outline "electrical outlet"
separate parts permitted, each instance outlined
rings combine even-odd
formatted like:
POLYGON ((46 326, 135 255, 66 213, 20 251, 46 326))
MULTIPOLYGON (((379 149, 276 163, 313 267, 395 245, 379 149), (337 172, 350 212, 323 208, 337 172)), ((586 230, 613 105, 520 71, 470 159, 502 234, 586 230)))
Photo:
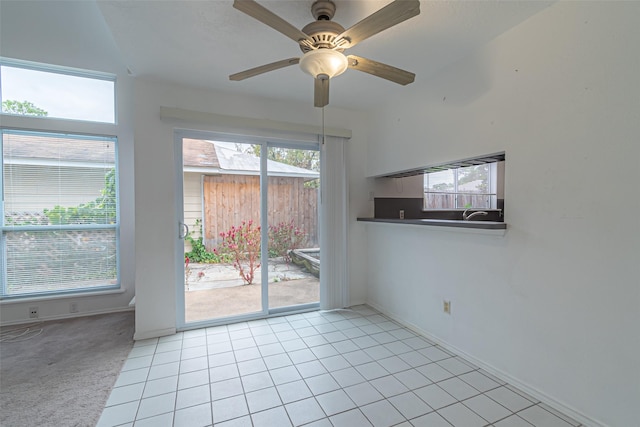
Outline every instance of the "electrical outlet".
POLYGON ((444 300, 446 301, 443 301, 443 311, 447 314, 451 314, 451 303, 452 302, 444 300))
POLYGON ((39 313, 37 305, 33 307, 29 307, 29 318, 37 318, 39 317, 39 313))
POLYGON ((70 313, 77 313, 79 311, 78 308, 78 303, 76 302, 71 302, 70 305, 70 313))
POLYGON ((399 217, 400 219, 404 219, 405 217, 405 212, 404 210, 400 210, 399 213, 399 217))

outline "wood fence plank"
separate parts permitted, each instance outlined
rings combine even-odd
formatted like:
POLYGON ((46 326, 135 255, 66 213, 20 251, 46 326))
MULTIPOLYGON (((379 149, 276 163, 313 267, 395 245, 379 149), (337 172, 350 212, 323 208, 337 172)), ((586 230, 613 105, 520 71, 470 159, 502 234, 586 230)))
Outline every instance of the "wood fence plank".
MULTIPOLYGON (((205 243, 209 250, 215 249, 219 241, 219 234, 228 230, 233 226, 239 226, 242 221, 253 220, 255 224, 260 224, 260 181, 258 176, 232 175, 221 175, 219 176, 206 176, 204 180, 204 189, 205 243)), ((317 189, 304 187, 304 178, 274 177, 268 177, 268 225, 275 225, 283 222, 288 223, 293 219, 296 226, 304 230, 308 234, 309 246, 318 246, 318 193, 317 189)))

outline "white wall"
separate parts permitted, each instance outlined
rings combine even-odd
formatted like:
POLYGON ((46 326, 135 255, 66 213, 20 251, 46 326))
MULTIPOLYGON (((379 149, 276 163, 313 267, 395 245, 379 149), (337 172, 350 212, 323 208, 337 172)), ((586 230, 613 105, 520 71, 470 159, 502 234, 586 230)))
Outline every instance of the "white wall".
MULTIPOLYGON (((204 112, 243 117, 273 120, 320 126, 321 112, 310 104, 299 105, 253 97, 231 96, 227 94, 171 84, 140 77, 136 81, 136 129, 135 133, 136 207, 136 339, 172 333, 176 325, 176 266, 175 240, 177 225, 174 155, 174 128, 183 128, 229 132, 234 130, 216 128, 212 125, 192 124, 162 121, 159 116, 160 106, 174 107, 204 112)), ((347 128, 353 130, 353 137, 348 143, 348 154, 351 165, 360 177, 365 170, 365 157, 360 154, 366 141, 363 115, 356 112, 326 109, 326 127, 347 128)), ((356 303, 364 302, 364 259, 362 237, 353 240, 350 250, 350 256, 357 261, 350 271, 351 300, 356 303)), ((354 224, 360 201, 356 195, 350 215, 350 222, 354 224)), ((358 193, 362 185, 356 180, 349 185, 353 192, 358 193)), ((366 204, 366 192, 362 193, 366 204)))
POLYGON ((504 237, 449 232, 418 226, 370 224, 366 225, 368 265, 367 301, 498 372, 589 425, 633 426, 640 420, 640 242, 640 204, 636 175, 640 167, 640 84, 639 26, 640 2, 559 2, 514 28, 428 82, 417 80, 412 96, 372 114, 367 175, 373 175, 502 151, 506 152, 505 206, 508 231, 504 237), (452 300, 452 315, 443 314, 442 299, 452 300))
POLYGON ((77 68, 108 73, 116 74, 117 124, 95 124, 47 118, 21 117, 2 117, 2 126, 66 132, 95 133, 103 135, 114 135, 118 137, 119 162, 121 227, 120 232, 120 264, 122 292, 105 295, 86 295, 51 299, 47 298, 16 301, 5 301, 1 302, 0 323, 7 324, 29 321, 28 307, 38 306, 40 319, 49 319, 76 316, 129 309, 128 304, 134 294, 134 255, 133 128, 133 79, 129 76, 115 44, 100 12, 94 2, 68 2, 46 1, 10 2, 1 1, 0 6, 0 53, 3 57, 77 68), (76 302, 79 313, 70 314, 70 302, 76 302))

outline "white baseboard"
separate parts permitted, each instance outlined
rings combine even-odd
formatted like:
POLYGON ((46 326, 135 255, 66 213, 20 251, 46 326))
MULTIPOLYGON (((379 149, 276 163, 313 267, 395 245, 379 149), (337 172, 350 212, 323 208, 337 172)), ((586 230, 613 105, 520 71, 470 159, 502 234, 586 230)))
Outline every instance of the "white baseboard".
POLYGON ((154 338, 176 334, 177 331, 175 327, 169 328, 153 330, 149 331, 139 332, 136 331, 133 338, 135 341, 147 339, 154 338))
POLYGON ((444 341, 438 337, 409 322, 404 321, 397 315, 388 311, 374 303, 369 302, 365 303, 398 323, 434 342, 445 349, 458 355, 501 380, 530 395, 541 402, 582 424, 586 427, 608 427, 607 425, 592 418, 570 406, 553 398, 545 393, 533 387, 489 364, 444 341))
POLYGON ((367 303, 366 301, 358 300, 351 300, 349 306, 347 307, 351 307, 361 305, 366 305, 367 303))
POLYGON ((61 320, 68 319, 91 316, 114 313, 131 311, 135 311, 134 308, 128 307, 115 308, 85 312, 68 313, 57 315, 34 318, 21 319, 7 322, 3 322, 0 326, 4 327, 7 326, 26 324, 40 323, 48 321, 61 320))

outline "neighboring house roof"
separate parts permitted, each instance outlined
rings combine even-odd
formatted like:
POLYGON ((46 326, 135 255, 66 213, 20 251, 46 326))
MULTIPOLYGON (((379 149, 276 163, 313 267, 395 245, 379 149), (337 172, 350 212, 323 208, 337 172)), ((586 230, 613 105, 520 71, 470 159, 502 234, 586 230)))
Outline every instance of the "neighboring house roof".
MULTIPOLYGON (((61 165, 60 160, 67 162, 69 166, 78 166, 92 164, 114 164, 114 152, 111 141, 97 140, 87 140, 16 133, 4 133, 3 148, 8 163, 21 163, 54 164, 61 165)), ((235 148, 235 144, 184 138, 183 143, 183 163, 185 170, 203 173, 236 174, 245 174, 258 175, 260 170, 260 158, 252 154, 239 152, 235 148)), ((268 159, 267 168, 270 176, 282 176, 299 177, 314 179, 320 177, 318 172, 286 164, 268 159)))
POLYGON ((113 142, 108 140, 90 140, 46 136, 40 136, 32 134, 12 133, 4 133, 3 138, 3 148, 5 159, 8 159, 7 163, 12 163, 12 160, 25 159, 38 160, 43 163, 62 160, 68 162, 114 164, 114 155, 113 142))
MULTIPOLYGON (((258 175, 260 170, 260 158, 252 154, 238 151, 234 144, 212 141, 183 139, 183 165, 190 171, 195 171, 225 174, 243 174, 258 175)), ((306 169, 271 160, 267 160, 267 168, 269 176, 279 176, 300 177, 312 179, 319 178, 319 172, 306 169)))
POLYGON ((216 153, 215 145, 208 141, 184 138, 183 141, 183 165, 193 167, 216 168, 221 168, 216 153))

